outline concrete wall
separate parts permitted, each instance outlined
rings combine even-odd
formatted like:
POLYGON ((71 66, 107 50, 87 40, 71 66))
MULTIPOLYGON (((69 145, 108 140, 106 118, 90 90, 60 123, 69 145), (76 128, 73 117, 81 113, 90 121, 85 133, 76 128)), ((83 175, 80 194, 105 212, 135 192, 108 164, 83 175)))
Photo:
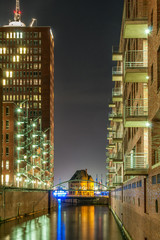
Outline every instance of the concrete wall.
MULTIPOLYGON (((48 210, 48 199, 49 195, 48 191, 30 190, 22 190, 5 188, 1 189, 0 190, 0 216, 1 220, 5 220, 21 216, 35 212, 43 211, 48 210)), ((56 205, 56 200, 52 198, 52 193, 50 193, 51 198, 51 208, 55 207, 56 205)))

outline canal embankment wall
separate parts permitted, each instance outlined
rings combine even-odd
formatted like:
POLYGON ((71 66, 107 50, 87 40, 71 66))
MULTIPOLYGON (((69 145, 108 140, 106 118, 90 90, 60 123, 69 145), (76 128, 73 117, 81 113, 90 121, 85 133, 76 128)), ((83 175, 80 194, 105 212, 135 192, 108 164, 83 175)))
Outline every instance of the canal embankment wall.
POLYGON ((55 208, 57 203, 55 199, 52 197, 52 193, 51 191, 35 189, 24 189, 12 188, 8 188, 4 187, 6 188, 0 188, 0 222, 7 221, 14 219, 41 212, 45 212, 49 209, 55 208))
POLYGON ((159 185, 152 184, 152 177, 148 178, 138 177, 126 182, 122 187, 118 187, 110 192, 110 200, 109 204, 110 208, 121 228, 129 240, 160 240, 160 208, 159 203, 160 205, 160 189, 159 185))

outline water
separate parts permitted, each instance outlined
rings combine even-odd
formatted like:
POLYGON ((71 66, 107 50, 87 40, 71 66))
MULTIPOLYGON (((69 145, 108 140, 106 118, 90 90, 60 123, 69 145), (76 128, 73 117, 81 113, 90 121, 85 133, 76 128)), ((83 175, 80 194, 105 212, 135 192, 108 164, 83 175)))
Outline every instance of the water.
POLYGON ((0 225, 0 239, 8 240, 12 239, 19 240, 123 240, 121 233, 114 218, 108 208, 104 206, 62 206, 59 204, 57 211, 53 211, 50 215, 46 215, 35 217, 36 218, 30 217, 27 219, 21 220, 21 222, 15 221, 0 225))

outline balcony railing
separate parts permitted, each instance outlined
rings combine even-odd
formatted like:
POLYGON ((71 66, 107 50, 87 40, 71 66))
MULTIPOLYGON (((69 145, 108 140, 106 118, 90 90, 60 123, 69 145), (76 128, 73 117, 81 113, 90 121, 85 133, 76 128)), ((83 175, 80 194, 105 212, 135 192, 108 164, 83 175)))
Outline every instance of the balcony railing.
POLYGON ((122 66, 114 66, 112 69, 112 75, 122 75, 123 73, 123 71, 122 66))
POLYGON ((112 89, 112 95, 113 97, 122 96, 122 88, 116 88, 112 89))
POLYGON ((148 106, 126 106, 125 109, 125 117, 141 117, 145 116, 144 117, 148 116, 148 106))
POLYGON ((125 156, 125 160, 124 165, 125 175, 146 175, 148 172, 148 154, 146 153, 131 153, 125 156))
POLYGON ((115 61, 122 61, 123 59, 123 55, 121 51, 120 52, 119 47, 115 46, 117 47, 113 46, 112 47, 112 60, 115 61))
POLYGON ((113 181, 113 185, 116 185, 124 183, 123 182, 123 177, 121 176, 114 176, 113 179, 112 183, 113 181))
POLYGON ((125 69, 130 69, 147 68, 148 66, 148 51, 146 50, 130 50, 125 53, 125 69))
POLYGON ((119 153, 111 154, 109 155, 109 159, 113 161, 115 163, 122 163, 123 161, 123 156, 122 152, 117 152, 119 153))

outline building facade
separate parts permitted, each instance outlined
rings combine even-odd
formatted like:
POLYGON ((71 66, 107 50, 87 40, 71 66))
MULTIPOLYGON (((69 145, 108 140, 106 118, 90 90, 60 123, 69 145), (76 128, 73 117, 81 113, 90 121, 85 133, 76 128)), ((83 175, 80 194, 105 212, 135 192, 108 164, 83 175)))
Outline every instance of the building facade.
POLYGON ((83 170, 77 170, 70 180, 69 185, 69 190, 70 188, 69 195, 77 195, 90 196, 94 196, 94 181, 92 177, 87 173, 87 169, 83 170), (73 189, 72 191, 70 190, 73 189))
POLYGON ((23 105, 18 106, 12 102, 8 103, 4 102, 3 105, 3 125, 2 130, 3 134, 2 141, 3 148, 2 157, 2 174, 1 179, 2 185, 9 186, 21 187, 25 188, 44 188, 44 189, 52 187, 53 183, 52 179, 53 177, 51 170, 53 168, 52 164, 53 160, 53 151, 51 141, 47 137, 47 132, 43 131, 42 130, 41 118, 39 117, 32 120, 28 117, 28 109, 26 104, 24 109, 23 105))
POLYGON ((109 122, 107 140, 108 138, 107 153, 107 183, 110 190, 111 200, 110 205, 112 210, 116 215, 127 231, 132 239, 147 240, 156 240, 160 239, 160 170, 160 129, 160 120, 159 116, 160 108, 160 95, 159 91, 160 75, 160 34, 159 30, 160 20, 160 0, 125 0, 122 22, 120 41, 118 48, 113 47, 112 59, 115 63, 112 74, 112 79, 115 83, 112 95, 112 100, 109 104, 111 111, 109 115, 109 122))
MULTIPOLYGON (((0 27, 0 67, 3 73, 3 102, 15 102, 17 105, 24 101, 28 108, 28 117, 32 120, 40 116, 42 120, 42 131, 49 129, 47 135, 51 142, 53 149, 53 156, 54 154, 54 39, 52 31, 50 27, 44 27, 34 26, 33 23, 28 27, 23 23, 21 21, 21 14, 19 6, 19 0, 14 13, 14 20, 7 25, 0 27)), ((53 177, 52 182, 54 179, 54 157, 53 159, 51 172, 53 177)))

